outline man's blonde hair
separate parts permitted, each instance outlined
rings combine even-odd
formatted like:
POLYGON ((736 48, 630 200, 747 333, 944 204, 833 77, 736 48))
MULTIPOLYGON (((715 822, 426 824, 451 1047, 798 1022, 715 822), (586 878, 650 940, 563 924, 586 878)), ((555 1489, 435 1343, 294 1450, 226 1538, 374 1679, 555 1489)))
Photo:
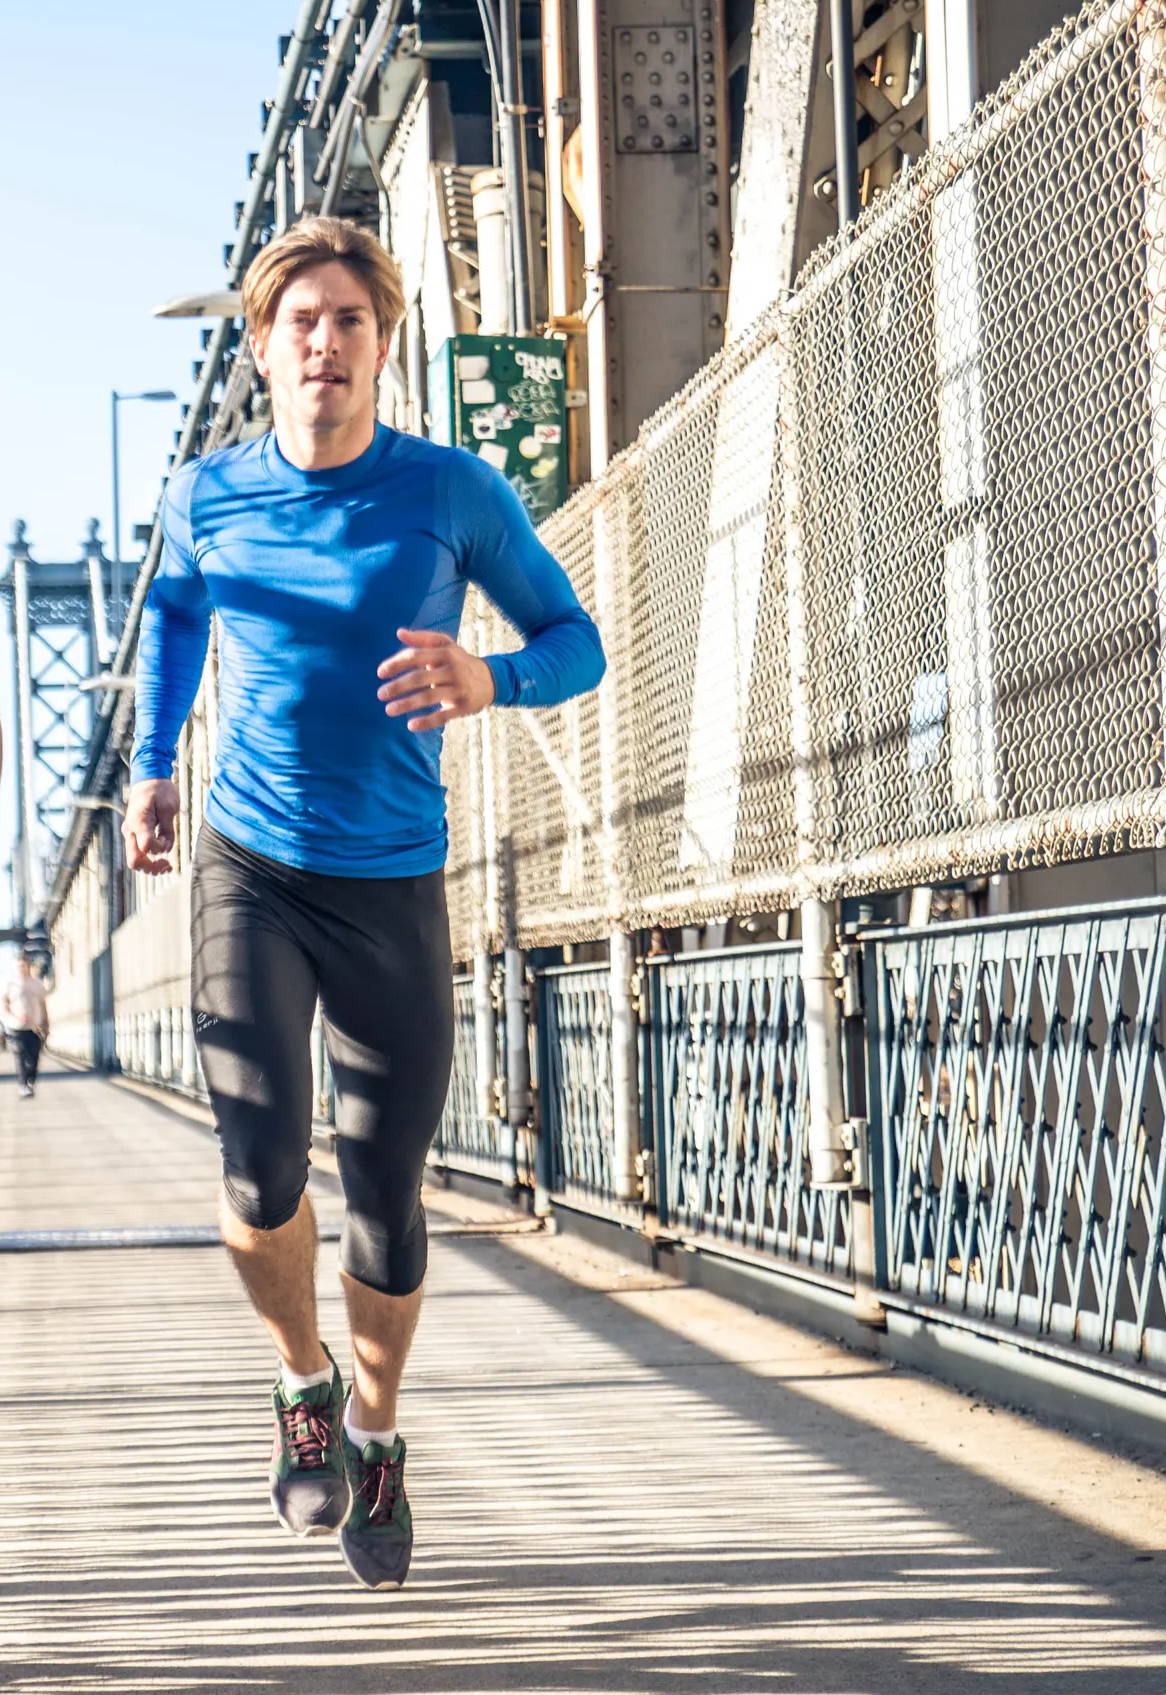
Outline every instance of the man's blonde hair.
POLYGON ((370 294, 380 342, 389 342, 405 312, 404 288, 398 264, 380 245, 375 236, 352 221, 329 216, 305 218, 266 245, 251 262, 242 282, 242 305, 249 333, 262 337, 271 331, 280 299, 288 284, 305 269, 332 261, 342 262, 358 279, 370 294))

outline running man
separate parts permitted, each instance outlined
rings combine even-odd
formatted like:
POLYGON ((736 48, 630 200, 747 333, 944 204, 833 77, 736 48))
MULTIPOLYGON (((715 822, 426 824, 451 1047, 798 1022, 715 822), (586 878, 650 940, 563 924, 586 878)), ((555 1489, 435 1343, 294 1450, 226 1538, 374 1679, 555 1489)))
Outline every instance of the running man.
POLYGON ((445 1101, 452 1058, 451 954, 443 882, 447 837, 439 764, 443 725, 493 706, 550 706, 598 685, 605 663, 598 633, 504 477, 473 454, 398 432, 376 421, 376 383, 405 304, 398 268, 371 235, 345 220, 319 218, 299 223, 260 252, 245 277, 242 300, 257 368, 271 389, 273 433, 185 464, 168 483, 162 516, 166 547, 143 614, 137 665, 137 728, 124 836, 131 869, 166 873, 180 800, 172 777, 178 737, 201 680, 212 610, 219 628, 219 732, 214 777, 192 871, 192 1000, 197 1037, 222 1149, 222 1236, 280 1358, 270 1496, 279 1522, 299 1537, 338 1531, 348 1569, 370 1589, 402 1584, 413 1546, 396 1397, 421 1302, 428 1248, 420 1192, 424 1162, 445 1101), (340 1261, 354 1356, 349 1396, 316 1325, 316 1225, 307 1195, 312 1085, 308 1036, 318 995, 336 1087, 337 1158, 347 1206, 340 1261), (467 583, 477 583, 524 637, 514 654, 477 658, 456 643, 467 583))
POLYGON ((41 979, 33 973, 29 959, 23 955, 18 958, 16 975, 5 988, 4 1003, 5 1024, 16 1051, 22 1098, 32 1098, 35 1092, 41 1050, 48 1037, 50 1028, 45 991, 41 979))

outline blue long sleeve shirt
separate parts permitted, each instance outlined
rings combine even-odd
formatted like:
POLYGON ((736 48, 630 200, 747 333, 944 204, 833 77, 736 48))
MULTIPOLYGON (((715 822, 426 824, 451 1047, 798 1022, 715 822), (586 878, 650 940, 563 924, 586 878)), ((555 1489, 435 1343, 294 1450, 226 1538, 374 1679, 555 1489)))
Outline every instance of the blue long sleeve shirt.
POLYGON ((599 636, 560 566, 538 540, 520 499, 500 473, 467 450, 443 446, 378 425, 371 446, 354 461, 328 470, 302 471, 281 455, 274 434, 188 462, 169 480, 163 510, 164 551, 143 612, 138 652, 132 781, 172 776, 178 736, 195 699, 205 660, 212 611, 219 623, 219 737, 206 820, 224 836, 284 864, 357 878, 417 875, 439 868, 446 858, 445 792, 440 780, 441 730, 409 732, 405 717, 388 717, 377 695, 379 663, 401 649, 397 628, 422 628, 457 636, 467 585, 477 583, 526 642, 516 653, 488 656, 498 706, 550 706, 597 686, 606 665, 599 636))

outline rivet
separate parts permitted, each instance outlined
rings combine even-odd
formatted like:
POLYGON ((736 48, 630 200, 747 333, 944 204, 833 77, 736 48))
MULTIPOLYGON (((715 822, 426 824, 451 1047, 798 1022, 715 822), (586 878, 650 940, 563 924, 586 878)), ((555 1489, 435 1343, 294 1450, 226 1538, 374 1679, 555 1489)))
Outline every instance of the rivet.
POLYGON ((656 86, 660 85, 662 79, 661 74, 657 72, 652 72, 649 77, 649 81, 651 85, 656 86))
POLYGON ((647 62, 647 55, 642 51, 638 51, 635 55, 635 62, 642 65, 647 62))
POLYGON ((710 206, 717 206, 719 198, 715 192, 710 191, 705 195, 706 204, 710 206))
POLYGON ((653 94, 650 98, 650 105, 655 108, 659 108, 663 105, 662 98, 659 94, 653 94))
POLYGON ((677 81, 682 85, 687 85, 690 79, 687 72, 682 71, 677 74, 677 81))
POLYGON ((649 44, 657 44, 660 39, 658 31, 653 30, 649 32, 648 38, 649 44))
POLYGON ((633 73, 629 72, 623 72, 621 80, 625 86, 632 84, 634 80, 633 73))
POLYGON ((637 119, 637 125, 642 129, 647 128, 649 124, 649 120, 646 114, 640 114, 637 119))
POLYGON ((635 102, 633 95, 629 93, 623 96, 623 103, 625 107, 634 107, 635 102))
POLYGON ((663 145, 663 138, 658 135, 652 136, 652 147, 655 149, 660 149, 663 145))
POLYGON ((635 149, 636 143, 634 136, 628 136, 624 138, 623 144, 626 149, 635 149))
POLYGON ((666 114, 665 123, 667 127, 674 128, 677 126, 677 118, 673 113, 666 114))
POLYGON ((631 34, 630 30, 625 29, 621 31, 621 40, 625 43, 631 42, 631 34))
POLYGON ((687 107, 690 103, 690 99, 687 93, 681 92, 678 97, 678 104, 683 107, 687 107))
POLYGON ((710 327, 717 329, 721 328, 723 324, 723 319, 720 313, 715 313, 710 315, 709 322, 710 327))
POLYGON ((662 57, 665 64, 671 64, 674 62, 675 56, 671 51, 665 51, 662 57))

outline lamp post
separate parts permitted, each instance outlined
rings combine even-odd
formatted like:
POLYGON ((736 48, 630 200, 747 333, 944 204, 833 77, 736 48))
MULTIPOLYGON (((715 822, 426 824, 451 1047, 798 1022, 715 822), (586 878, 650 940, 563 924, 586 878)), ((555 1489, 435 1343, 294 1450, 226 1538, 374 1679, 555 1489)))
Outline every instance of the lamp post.
POLYGON ((176 400, 177 396, 172 390, 158 390, 124 394, 111 390, 112 501, 113 505, 113 522, 112 599, 115 619, 120 624, 122 589, 122 572, 120 522, 118 407, 120 402, 132 400, 163 402, 176 400))

